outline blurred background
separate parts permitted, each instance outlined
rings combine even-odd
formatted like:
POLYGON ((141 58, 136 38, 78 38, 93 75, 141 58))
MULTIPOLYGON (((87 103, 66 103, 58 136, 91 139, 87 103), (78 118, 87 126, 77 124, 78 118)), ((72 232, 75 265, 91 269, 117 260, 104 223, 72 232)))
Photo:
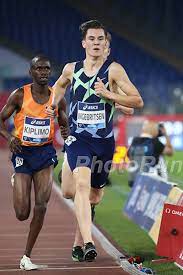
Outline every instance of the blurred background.
MULTIPOLYGON (((118 165, 123 161, 127 162, 126 152, 134 136, 139 136, 143 122, 147 119, 151 119, 157 122, 163 122, 175 152, 173 157, 169 158, 167 164, 170 178, 174 185, 178 183, 181 189, 172 202, 176 204, 181 194, 183 203, 183 168, 182 164, 183 156, 183 36, 183 0, 155 0, 151 1, 143 0, 54 0, 50 1, 38 0, 0 0, 0 110, 5 103, 10 93, 17 88, 30 82, 29 73, 29 60, 37 54, 44 54, 49 57, 53 65, 53 70, 50 85, 54 83, 61 73, 63 66, 68 62, 84 59, 84 51, 81 46, 81 39, 79 29, 79 25, 85 21, 92 19, 98 19, 105 25, 112 36, 111 53, 115 61, 123 65, 131 80, 139 90, 144 101, 144 108, 131 116, 126 116, 121 113, 116 113, 114 119, 116 143, 117 147, 113 162, 118 165), (177 170, 170 167, 180 160, 180 164, 177 170)), ((122 213, 130 191, 126 171, 113 170, 109 179, 113 183, 106 189, 105 198, 97 209, 96 222, 130 255, 145 255, 147 265, 151 265, 151 261, 155 256, 155 246, 146 232, 142 231, 122 213)), ((174 275, 182 274, 172 265, 158 268, 158 274, 174 275)), ((63 141, 60 136, 58 127, 55 136, 55 144, 60 151, 63 141)), ((54 171, 56 180, 61 169, 62 159, 54 171)), ((0 150, 5 147, 6 141, 0 137, 0 150)), ((10 131, 13 126, 13 118, 8 124, 10 131)), ((155 229, 159 233, 159 225, 155 224, 155 229)), ((141 201, 143 206, 144 198, 144 193, 141 201)), ((151 191, 148 196, 153 197, 151 191)), ((66 95, 68 101, 69 95, 66 95)))
MULTIPOLYGON (((19 0, 0 0, 0 110, 11 91, 31 81, 28 71, 29 60, 38 53, 42 53, 48 56, 53 64, 53 71, 51 81, 51 86, 60 74, 65 63, 84 58, 84 52, 81 46, 81 39, 78 26, 83 22, 90 19, 97 19, 107 26, 112 35, 112 55, 114 59, 123 65, 132 81, 137 86, 144 100, 144 108, 130 119, 120 115, 116 115, 116 131, 117 143, 125 146, 129 144, 133 136, 139 133, 143 120, 150 115, 155 115, 154 119, 158 121, 164 121, 167 131, 175 148, 183 151, 183 117, 182 113, 183 95, 183 20, 183 5, 181 0, 156 0, 152 1, 140 0, 121 0, 115 1, 105 0, 73 0, 54 0, 50 1, 36 0, 29 1, 19 0)), ((57 137, 57 142, 62 143, 57 137)), ((1 138, 0 144, 4 143, 1 138)))

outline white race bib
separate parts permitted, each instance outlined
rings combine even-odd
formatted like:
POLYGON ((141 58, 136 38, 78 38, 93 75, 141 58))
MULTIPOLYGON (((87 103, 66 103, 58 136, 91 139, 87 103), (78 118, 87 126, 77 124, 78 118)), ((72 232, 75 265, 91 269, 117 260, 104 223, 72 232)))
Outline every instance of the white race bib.
POLYGON ((77 127, 79 128, 102 129, 106 127, 105 107, 104 103, 94 103, 78 102, 77 122, 77 127))
POLYGON ((37 143, 42 143, 47 142, 50 134, 50 118, 40 119, 28 117, 25 117, 24 124, 22 139, 22 140, 26 142, 37 143))

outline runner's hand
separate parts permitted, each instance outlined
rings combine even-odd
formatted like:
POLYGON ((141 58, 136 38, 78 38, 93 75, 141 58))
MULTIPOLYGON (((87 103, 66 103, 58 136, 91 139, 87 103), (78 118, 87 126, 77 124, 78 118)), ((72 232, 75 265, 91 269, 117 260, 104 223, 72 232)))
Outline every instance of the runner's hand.
POLYGON ((104 84, 100 78, 98 76, 97 78, 97 82, 95 82, 94 87, 96 94, 96 95, 101 96, 107 98, 109 98, 109 93, 110 93, 106 88, 104 84))
POLYGON ((120 111, 124 113, 126 115, 133 115, 134 111, 134 108, 130 108, 130 107, 123 106, 117 103, 115 103, 115 109, 120 111))
POLYGON ((69 135, 69 128, 68 127, 60 126, 60 128, 61 136, 62 136, 65 141, 69 135))
POLYGON ((46 109, 46 111, 45 111, 47 115, 54 118, 56 115, 56 106, 52 105, 51 106, 47 106, 46 109))
POLYGON ((21 153, 22 151, 22 146, 21 148, 22 143, 20 139, 16 137, 13 136, 12 135, 8 141, 9 147, 11 152, 14 153, 21 153))

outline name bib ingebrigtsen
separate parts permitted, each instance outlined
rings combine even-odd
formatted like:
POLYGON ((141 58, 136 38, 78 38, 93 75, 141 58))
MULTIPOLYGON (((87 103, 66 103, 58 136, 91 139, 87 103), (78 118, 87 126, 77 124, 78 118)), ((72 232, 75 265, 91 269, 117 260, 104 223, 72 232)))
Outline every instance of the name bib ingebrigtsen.
POLYGON ((33 118, 29 117, 25 117, 23 132, 22 140, 26 142, 39 143, 47 142, 50 134, 50 120, 49 118, 41 119, 33 118))
POLYGON ((77 127, 80 128, 87 128, 102 129, 106 127, 105 108, 105 107, 104 103, 94 103, 78 102, 77 124, 77 127))

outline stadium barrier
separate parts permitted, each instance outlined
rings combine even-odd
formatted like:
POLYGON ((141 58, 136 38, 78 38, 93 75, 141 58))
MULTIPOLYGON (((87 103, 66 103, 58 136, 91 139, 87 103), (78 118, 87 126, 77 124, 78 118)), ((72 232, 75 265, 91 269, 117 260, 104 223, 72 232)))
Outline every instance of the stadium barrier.
POLYGON ((182 261, 182 256, 180 256, 180 252, 182 251, 183 245, 183 206, 165 203, 164 206, 161 223, 160 229, 156 251, 157 255, 162 256, 167 258, 165 260, 174 262, 181 259, 182 261))
POLYGON ((130 193, 124 209, 125 214, 136 223, 143 229, 144 229, 148 232, 150 231, 156 219, 163 207, 165 201, 173 187, 173 186, 165 181, 159 177, 150 176, 144 172, 143 174, 139 174, 136 178, 134 185, 130 193))
MULTIPOLYGON (((167 203, 175 205, 183 205, 183 201, 182 203, 181 200, 180 200, 183 195, 183 191, 179 188, 177 186, 173 186, 173 187, 168 195, 168 196, 165 201, 165 203, 167 203)), ((161 209, 157 217, 156 218, 154 223, 149 232, 150 237, 151 237, 156 244, 157 244, 159 234, 160 226, 162 218, 163 209, 161 209)))
POLYGON ((143 229, 147 231, 150 236, 157 246, 158 255, 167 257, 172 258, 175 263, 179 268, 183 269, 183 249, 182 251, 183 241, 182 234, 178 233, 180 240, 180 246, 178 240, 176 250, 172 248, 172 238, 176 239, 174 235, 170 230, 169 234, 166 233, 168 222, 173 231, 175 229, 177 234, 177 225, 176 221, 178 222, 178 226, 183 228, 183 210, 177 212, 177 218, 174 214, 173 217, 164 217, 167 213, 165 206, 169 206, 168 210, 176 212, 174 208, 179 209, 183 209, 183 190, 176 186, 176 183, 168 182, 162 179, 161 177, 147 174, 148 173, 144 173, 137 176, 133 187, 130 193, 127 201, 124 208, 124 213, 137 224, 143 229), (167 247, 169 242, 169 253, 167 247), (166 253, 163 252, 165 248, 166 253), (163 211, 163 205, 165 210, 163 211), (165 223, 167 225, 164 227, 165 223), (174 255, 173 257, 170 255, 174 255))
POLYGON ((124 208, 124 213, 137 224, 143 229, 147 231, 152 239, 157 244, 159 233, 162 215, 164 203, 168 203, 178 205, 183 205, 183 192, 180 188, 176 186, 176 183, 168 182, 158 176, 152 176, 146 173, 142 173, 137 176, 133 187, 130 193, 127 201, 124 208))

